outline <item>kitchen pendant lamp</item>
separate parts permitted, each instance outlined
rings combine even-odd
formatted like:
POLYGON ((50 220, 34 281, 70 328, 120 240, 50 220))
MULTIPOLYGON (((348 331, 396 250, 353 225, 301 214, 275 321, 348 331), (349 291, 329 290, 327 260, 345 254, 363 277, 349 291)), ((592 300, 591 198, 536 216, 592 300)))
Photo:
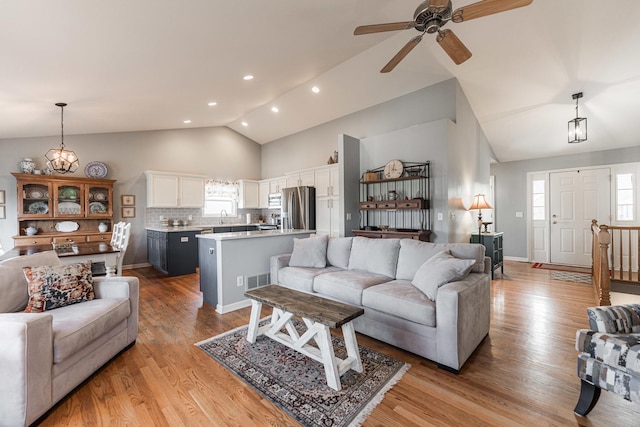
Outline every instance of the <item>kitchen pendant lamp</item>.
POLYGON ((45 156, 47 160, 47 165, 50 170, 63 174, 75 172, 79 166, 79 161, 76 155, 73 151, 65 149, 64 140, 63 114, 66 103, 56 103, 55 105, 61 108, 61 143, 60 148, 53 148, 48 151, 45 156))
POLYGON ((587 119, 579 117, 578 110, 578 100, 583 97, 583 93, 582 92, 571 95, 576 102, 576 117, 568 122, 568 143, 579 143, 583 142, 587 140, 587 119))

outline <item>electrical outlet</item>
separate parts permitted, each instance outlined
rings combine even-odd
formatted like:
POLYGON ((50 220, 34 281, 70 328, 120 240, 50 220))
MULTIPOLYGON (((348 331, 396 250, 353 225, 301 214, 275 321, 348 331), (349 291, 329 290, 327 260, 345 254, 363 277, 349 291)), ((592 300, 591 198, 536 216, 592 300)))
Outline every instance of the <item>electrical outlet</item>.
POLYGON ((189 221, 193 220, 193 215, 188 215, 188 219, 189 221))
POLYGON ((237 287, 242 287, 244 285, 243 276, 237 276, 237 287))
POLYGON ((455 221, 456 219, 456 213, 454 212, 450 212, 450 221, 455 221))
POLYGON ((347 221, 351 221, 352 220, 352 216, 350 212, 347 212, 346 215, 346 219, 347 221))
POLYGON ((162 215, 161 214, 159 218, 161 222, 162 221, 163 221, 165 217, 162 215))

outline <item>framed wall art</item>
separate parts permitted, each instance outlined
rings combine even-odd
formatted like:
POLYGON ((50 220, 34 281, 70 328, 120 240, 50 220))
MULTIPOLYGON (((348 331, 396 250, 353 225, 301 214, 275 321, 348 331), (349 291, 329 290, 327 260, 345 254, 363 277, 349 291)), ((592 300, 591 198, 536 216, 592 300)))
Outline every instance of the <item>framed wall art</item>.
POLYGON ((122 206, 134 206, 135 204, 135 195, 122 195, 121 198, 122 206))
POLYGON ((121 215, 122 218, 131 218, 135 217, 135 207, 128 207, 130 206, 124 207, 123 205, 121 215))
POLYGON ((4 205, 6 203, 5 194, 5 190, 0 190, 0 205, 4 205))
POLYGON ((6 207, 4 206, 0 206, 0 219, 6 219, 6 207))

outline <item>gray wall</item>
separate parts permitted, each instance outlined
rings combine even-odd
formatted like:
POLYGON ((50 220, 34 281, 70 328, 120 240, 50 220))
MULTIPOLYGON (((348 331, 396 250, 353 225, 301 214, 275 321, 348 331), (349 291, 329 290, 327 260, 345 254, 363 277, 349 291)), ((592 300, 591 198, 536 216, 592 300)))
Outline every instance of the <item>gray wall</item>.
MULTIPOLYGON (((108 178, 117 180, 114 187, 115 210, 114 221, 120 220, 120 194, 132 194, 136 196, 136 218, 126 219, 132 223, 132 233, 129 246, 124 261, 125 265, 146 263, 146 237, 145 230, 146 182, 142 171, 153 170, 201 174, 215 178, 230 179, 261 179, 261 148, 258 144, 226 127, 174 130, 65 136, 65 145, 76 152, 81 162, 80 168, 74 175, 84 177, 84 166, 91 161, 102 161, 109 167, 108 178)), ((0 140, 0 190, 6 190, 7 218, 0 221, 0 241, 3 248, 13 248, 12 236, 17 234, 16 181, 10 173, 19 171, 18 162, 25 157, 32 157, 40 168, 44 167, 44 155, 48 148, 60 146, 60 136, 12 139, 0 140)))
POLYGON ((559 170, 581 167, 640 162, 640 147, 628 148, 546 158, 500 163, 491 165, 490 173, 495 176, 495 210, 494 214, 496 230, 504 232, 504 256, 527 258, 527 208, 527 172, 559 170), (516 219, 515 212, 524 212, 524 217, 516 219))

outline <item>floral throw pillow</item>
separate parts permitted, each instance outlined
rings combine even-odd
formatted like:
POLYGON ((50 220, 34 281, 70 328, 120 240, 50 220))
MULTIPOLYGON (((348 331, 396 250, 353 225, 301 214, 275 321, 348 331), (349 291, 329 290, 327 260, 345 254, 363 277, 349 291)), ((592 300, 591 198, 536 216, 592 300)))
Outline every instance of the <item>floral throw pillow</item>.
POLYGON ((28 282, 29 301, 24 312, 41 312, 84 301, 93 300, 95 297, 91 272, 91 262, 87 261, 82 263, 53 266, 27 267, 23 268, 24 274, 28 282))

